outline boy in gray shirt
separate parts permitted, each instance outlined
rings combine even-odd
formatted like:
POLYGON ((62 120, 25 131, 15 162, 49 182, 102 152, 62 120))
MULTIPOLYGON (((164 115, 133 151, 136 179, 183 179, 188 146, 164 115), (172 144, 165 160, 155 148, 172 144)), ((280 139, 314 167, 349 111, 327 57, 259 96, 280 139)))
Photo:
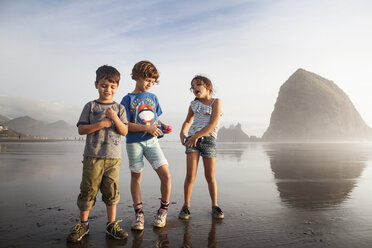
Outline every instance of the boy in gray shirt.
POLYGON ((121 158, 121 135, 126 136, 128 131, 126 112, 125 108, 120 104, 112 101, 119 85, 120 77, 120 73, 113 67, 105 65, 97 68, 95 85, 99 94, 99 98, 86 104, 77 123, 78 131, 80 135, 87 134, 83 163, 83 172, 77 204, 80 210, 80 222, 72 228, 67 240, 71 242, 78 242, 89 232, 88 215, 95 203, 98 190, 101 190, 102 195, 102 199, 106 205, 108 221, 106 227, 106 234, 116 239, 125 239, 129 235, 118 224, 121 220, 116 221, 116 206, 120 198, 118 181, 121 158))

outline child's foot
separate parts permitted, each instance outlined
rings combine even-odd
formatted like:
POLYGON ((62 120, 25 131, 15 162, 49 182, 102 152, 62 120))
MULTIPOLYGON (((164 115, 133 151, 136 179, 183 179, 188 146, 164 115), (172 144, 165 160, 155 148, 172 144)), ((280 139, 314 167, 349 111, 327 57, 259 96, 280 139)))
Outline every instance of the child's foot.
POLYGON ((183 206, 179 214, 179 218, 181 219, 185 219, 186 220, 190 218, 190 212, 188 207, 187 206, 183 206))
POLYGON ((83 224, 80 222, 74 226, 71 230, 69 236, 67 237, 67 241, 72 242, 77 242, 81 241, 82 238, 89 233, 89 224, 83 224))
POLYGON ((144 213, 142 212, 137 212, 135 215, 136 219, 133 222, 131 226, 132 229, 135 230, 143 230, 144 228, 144 213))
POLYGON ((220 207, 216 206, 212 206, 212 214, 214 218, 218 219, 222 219, 224 218, 224 214, 220 207))
POLYGON ((116 222, 108 223, 106 226, 106 233, 107 235, 112 237, 115 239, 125 239, 128 237, 128 233, 121 228, 118 223, 122 221, 123 220, 117 220, 116 222))
POLYGON ((166 223, 166 219, 168 211, 164 209, 160 208, 159 209, 157 215, 154 220, 153 222, 153 226, 158 227, 164 227, 166 223))

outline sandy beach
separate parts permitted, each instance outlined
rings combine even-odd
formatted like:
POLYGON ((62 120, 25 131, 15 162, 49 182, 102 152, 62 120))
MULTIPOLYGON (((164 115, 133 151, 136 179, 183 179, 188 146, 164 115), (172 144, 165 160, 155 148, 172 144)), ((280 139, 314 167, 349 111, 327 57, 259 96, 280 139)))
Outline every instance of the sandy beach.
POLYGON ((210 200, 204 176, 202 164, 200 164, 191 202, 191 219, 187 221, 178 220, 177 215, 183 203, 183 183, 185 172, 185 158, 182 147, 179 143, 161 141, 162 146, 168 159, 172 175, 172 185, 171 204, 166 228, 154 229, 151 224, 156 211, 159 206, 159 181, 151 167, 147 163, 144 171, 142 187, 145 217, 145 230, 141 232, 130 231, 130 225, 134 215, 129 189, 129 170, 124 152, 120 178, 120 187, 121 199, 118 205, 118 218, 123 219, 122 226, 129 234, 128 240, 120 241, 105 238, 106 210, 99 193, 90 217, 90 234, 77 244, 66 243, 66 239, 69 229, 78 221, 78 210, 76 203, 81 176, 81 164, 84 142, 0 142, 0 195, 2 200, 0 204, 0 247, 372 247, 372 202, 369 198, 372 181, 372 143, 313 144, 219 143, 216 174, 219 188, 219 202, 226 215, 225 220, 217 221, 211 217, 210 200))

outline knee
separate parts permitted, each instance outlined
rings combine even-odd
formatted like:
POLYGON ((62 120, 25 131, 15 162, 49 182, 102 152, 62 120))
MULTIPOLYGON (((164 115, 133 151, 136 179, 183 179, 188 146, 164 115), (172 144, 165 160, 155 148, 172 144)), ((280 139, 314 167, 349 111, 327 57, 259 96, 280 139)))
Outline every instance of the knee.
POLYGON ((141 173, 133 173, 132 171, 131 178, 131 183, 134 184, 132 183, 136 184, 140 184, 141 182, 141 173))
POLYGON ((212 175, 206 175, 205 177, 208 184, 212 184, 216 182, 215 177, 212 175))
POLYGON ((169 172, 168 173, 164 173, 163 176, 162 174, 160 178, 163 183, 170 183, 171 181, 171 176, 169 172))
POLYGON ((195 180, 195 176, 193 175, 186 175, 185 182, 189 184, 192 184, 194 181, 195 180))

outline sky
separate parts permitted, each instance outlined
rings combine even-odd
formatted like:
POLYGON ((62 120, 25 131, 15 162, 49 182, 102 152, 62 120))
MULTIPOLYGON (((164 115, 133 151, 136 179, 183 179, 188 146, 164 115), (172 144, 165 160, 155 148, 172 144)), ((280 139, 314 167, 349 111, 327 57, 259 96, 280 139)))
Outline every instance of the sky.
POLYGON ((341 0, 211 0, 207 1, 195 0, 181 1, 175 0, 117 1, 89 0, 83 1, 35 0, 0 0, 0 114, 14 118, 27 114, 36 119, 48 121, 64 120, 75 125, 85 103, 98 97, 94 86, 95 70, 104 63, 116 67, 121 73, 120 85, 114 100, 120 102, 123 96, 134 89, 134 82, 129 76, 135 62, 146 60, 153 62, 160 72, 160 83, 150 90, 158 96, 164 113, 161 118, 163 122, 179 127, 186 116, 189 103, 194 97, 189 90, 191 79, 197 74, 205 75, 211 79, 216 91, 215 96, 221 99, 223 111, 221 125, 229 125, 240 122, 248 135, 261 136, 267 128, 280 87, 298 68, 313 72, 334 82, 347 94, 367 124, 372 127, 371 97, 372 89, 372 2, 368 0, 345 1, 341 0))

